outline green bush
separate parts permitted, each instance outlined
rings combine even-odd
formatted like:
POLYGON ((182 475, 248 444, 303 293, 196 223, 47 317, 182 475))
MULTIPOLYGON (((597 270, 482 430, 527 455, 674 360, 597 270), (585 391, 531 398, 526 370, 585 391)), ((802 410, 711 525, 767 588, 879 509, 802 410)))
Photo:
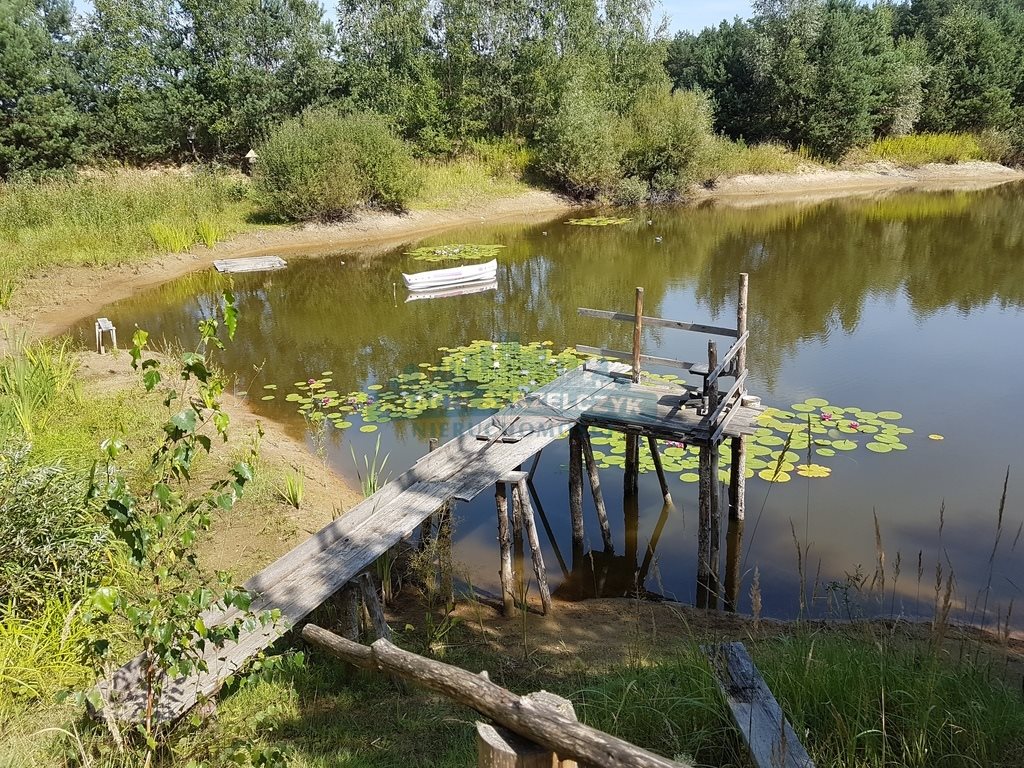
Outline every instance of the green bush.
POLYGON ((85 502, 87 482, 80 475, 60 466, 31 466, 26 448, 0 450, 0 614, 13 608, 23 613, 36 611, 55 595, 66 595, 75 599, 106 570, 104 563, 108 549, 109 531, 85 502))
POLYGON ((604 108, 596 96, 580 89, 570 89, 563 98, 561 108, 548 125, 537 152, 537 165, 541 173, 575 198, 591 199, 604 195, 621 179, 620 161, 622 156, 619 132, 619 120, 613 112, 604 108))
POLYGON ((627 177, 618 181, 614 186, 611 193, 612 200, 616 205, 625 206, 636 206, 642 204, 648 200, 650 193, 650 188, 648 184, 640 179, 633 177, 627 177))
POLYGON ((285 122, 272 133, 260 148, 256 176, 257 195, 276 213, 291 220, 328 220, 342 218, 361 205, 374 205, 400 210, 417 190, 419 183, 410 151, 379 116, 368 114, 343 116, 329 110, 316 110, 285 122))
POLYGON ((711 104, 704 94, 693 91, 672 91, 666 85, 650 87, 634 102, 624 120, 625 146, 622 161, 622 175, 642 180, 650 184, 652 200, 670 200, 679 198, 696 178, 697 163, 705 146, 711 141, 713 116, 711 104))

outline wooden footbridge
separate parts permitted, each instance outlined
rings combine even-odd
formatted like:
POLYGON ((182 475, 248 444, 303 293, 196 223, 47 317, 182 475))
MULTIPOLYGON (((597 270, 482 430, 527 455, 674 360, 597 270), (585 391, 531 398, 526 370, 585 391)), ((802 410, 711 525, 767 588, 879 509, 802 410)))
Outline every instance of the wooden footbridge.
MULTIPOLYGON (((249 580, 244 586, 253 594, 252 612, 278 611, 277 622, 243 630, 237 641, 206 650, 206 671, 166 683, 155 713, 158 721, 173 721, 220 688, 222 682, 349 583, 374 561, 455 500, 469 501, 488 489, 497 489, 502 591, 506 611, 513 607, 508 513, 504 487, 512 483, 515 512, 522 515, 546 609, 551 604, 526 487, 528 474, 518 469, 557 439, 570 432, 569 491, 574 553, 583 551, 583 467, 585 461, 606 550, 613 546, 587 429, 593 425, 626 433, 626 491, 636 493, 640 438, 649 440, 664 495, 669 491, 659 458, 657 440, 683 441, 700 446, 700 534, 697 560, 699 605, 717 608, 719 561, 718 453, 723 440, 731 439, 733 452, 730 515, 743 517, 744 436, 753 433, 760 403, 746 395, 746 275, 740 275, 737 327, 730 328, 643 317, 643 289, 638 289, 634 315, 582 309, 580 314, 634 324, 632 352, 583 347, 579 350, 631 363, 595 359, 565 374, 419 459, 411 468, 249 580), (642 355, 640 340, 643 326, 667 328, 729 338, 732 344, 719 359, 715 342, 710 340, 708 361, 701 364, 642 355), (702 387, 654 386, 640 382, 641 365, 672 366, 702 377, 702 387), (718 382, 728 378, 734 383, 722 393, 718 382)), ((137 721, 144 716, 147 702, 143 684, 146 660, 140 655, 99 685, 108 713, 121 720, 137 721)), ((207 625, 240 618, 236 610, 208 616, 207 625)))

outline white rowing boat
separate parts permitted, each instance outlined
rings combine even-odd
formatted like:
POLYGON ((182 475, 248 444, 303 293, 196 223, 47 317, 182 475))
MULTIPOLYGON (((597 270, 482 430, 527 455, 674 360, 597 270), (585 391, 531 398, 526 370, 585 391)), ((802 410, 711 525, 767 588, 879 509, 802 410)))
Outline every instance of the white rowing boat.
POLYGON ((481 282, 427 291, 411 291, 406 299, 406 303, 417 300, 445 298, 468 295, 497 289, 497 281, 492 279, 481 282))
POLYGON ((497 261, 493 259, 489 262, 452 268, 433 270, 412 274, 402 274, 406 287, 412 291, 431 291, 451 287, 476 283, 481 283, 496 279, 497 261))

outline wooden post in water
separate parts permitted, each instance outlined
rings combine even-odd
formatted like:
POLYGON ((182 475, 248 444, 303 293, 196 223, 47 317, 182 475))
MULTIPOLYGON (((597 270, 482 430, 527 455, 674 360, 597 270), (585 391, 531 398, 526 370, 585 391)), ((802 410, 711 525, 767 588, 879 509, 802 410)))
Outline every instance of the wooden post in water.
POLYGON ((572 557, 573 569, 581 561, 584 551, 584 537, 582 470, 582 427, 577 424, 571 428, 569 436, 569 502, 572 530, 572 557))
POLYGON ((516 485, 512 484, 512 517, 513 567, 516 596, 525 606, 526 602, 525 553, 523 534, 524 528, 522 500, 516 490, 516 485))
MULTIPOLYGON (((639 435, 627 432, 626 439, 625 460, 624 493, 626 497, 635 496, 638 492, 639 458, 639 435)), ((639 383, 641 376, 642 335, 644 296, 644 291, 643 287, 636 287, 635 302, 631 379, 635 383, 639 383)))
POLYGON ((740 584, 740 564, 742 556, 742 539, 745 522, 741 519, 734 519, 730 518, 727 527, 727 538, 724 605, 726 611, 733 612, 738 611, 740 584))
POLYGON ((512 573, 511 540, 507 503, 506 486, 504 482, 497 482, 495 488, 495 493, 500 553, 500 567, 499 574, 502 597, 503 616, 510 617, 515 613, 515 602, 512 590, 513 577, 512 573))
POLYGON ((671 504, 671 497, 666 476, 663 467, 656 439, 652 436, 648 436, 648 440, 649 448, 651 452, 654 465, 663 495, 663 501, 667 504, 671 504))
POLYGON ((696 604, 698 608, 707 608, 709 603, 710 571, 709 563, 711 519, 711 455, 709 446, 701 445, 699 451, 699 487, 697 567, 696 586, 696 604))
MULTIPOLYGON (((710 526, 709 549, 709 596, 708 607, 717 610, 719 592, 721 515, 719 487, 720 443, 714 440, 710 447, 710 526)), ((709 398, 710 412, 714 413, 720 403, 717 380, 709 384, 709 398)), ((710 341, 708 347, 709 370, 714 370, 718 364, 717 343, 710 341)))
MULTIPOLYGON (((743 521, 745 516, 745 486, 746 452, 745 437, 741 435, 731 438, 730 443, 732 455, 729 491, 729 521, 743 521)), ((738 287, 737 310, 737 338, 741 338, 747 330, 748 295, 749 277, 747 273, 740 273, 738 287)), ((746 371, 746 341, 738 351, 734 360, 735 372, 738 377, 746 371)), ((741 404, 744 392, 740 391, 739 396, 741 404)))
POLYGON ((612 553, 614 548, 609 522, 601 488, 598 472, 588 428, 584 426, 581 430, 580 436, 586 467, 596 511, 601 531, 605 552, 612 553))
POLYGON ((536 576, 544 614, 547 615, 551 609, 551 596, 546 575, 546 571, 541 550, 528 488, 526 479, 520 479, 516 485, 514 491, 514 499, 517 499, 521 508, 524 527, 531 550, 534 571, 536 576))

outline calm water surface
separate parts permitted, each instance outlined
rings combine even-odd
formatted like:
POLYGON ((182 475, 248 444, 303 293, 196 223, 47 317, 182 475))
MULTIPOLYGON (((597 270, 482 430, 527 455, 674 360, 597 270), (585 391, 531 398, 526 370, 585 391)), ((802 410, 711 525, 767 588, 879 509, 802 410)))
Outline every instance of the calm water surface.
MULTIPOLYGON (((799 610, 796 539, 807 548, 808 579, 824 585, 875 571, 875 514, 878 518, 890 591, 898 557, 901 575, 882 612, 930 613, 937 558, 955 571, 958 596, 971 607, 987 587, 1004 474, 1011 467, 1003 524, 991 575, 989 621, 1024 589, 1024 541, 1015 541, 1024 509, 1024 410, 1021 406, 1024 364, 1024 185, 1009 185, 985 192, 910 193, 813 205, 778 205, 747 210, 710 207, 637 211, 626 226, 581 228, 559 222, 470 228, 433 237, 422 244, 469 242, 500 243, 498 291, 479 295, 406 303, 400 272, 431 268, 404 255, 408 245, 382 255, 349 252, 293 261, 284 272, 234 276, 242 321, 224 360, 259 412, 305 434, 305 423, 283 396, 294 384, 331 369, 338 392, 355 391, 440 358, 439 346, 455 347, 479 339, 553 342, 556 348, 582 343, 628 350, 630 327, 577 316, 577 306, 631 311, 634 285, 645 289, 647 315, 734 324, 736 274, 750 272, 750 390, 780 408, 817 395, 835 404, 902 412, 908 450, 881 455, 859 450, 829 459, 831 477, 772 485, 757 478, 749 481, 741 609, 749 609, 749 583, 758 567, 766 615, 791 616, 799 610), (260 401, 266 382, 280 385, 275 401, 260 401), (945 503, 941 535, 938 510, 945 503)), ((138 324, 158 339, 193 341, 196 320, 215 308, 224 279, 212 274, 190 276, 115 305, 106 312, 122 330, 138 324)), ((429 436, 450 437, 484 415, 469 409, 384 424, 376 434, 327 428, 325 453, 332 466, 353 478, 352 454, 372 453, 377 434, 396 474, 423 453, 429 436)), ((685 601, 694 599, 696 488, 675 476, 671 491, 677 503, 664 528, 646 585, 649 590, 685 601)), ((496 590, 497 552, 492 495, 485 493, 473 503, 459 505, 456 555, 478 588, 496 590)), ((536 481, 559 548, 568 554, 566 441, 547 449, 536 481)), ((699 360, 706 352, 706 337, 647 330, 643 345, 652 354, 699 360)), ((641 477, 639 544, 641 558, 662 507, 654 474, 641 477)), ((612 468, 602 474, 618 552, 624 547, 622 471, 612 468)), ((543 543, 551 577, 560 579, 550 540, 543 543)), ((587 536, 600 543, 596 526, 587 536)))

